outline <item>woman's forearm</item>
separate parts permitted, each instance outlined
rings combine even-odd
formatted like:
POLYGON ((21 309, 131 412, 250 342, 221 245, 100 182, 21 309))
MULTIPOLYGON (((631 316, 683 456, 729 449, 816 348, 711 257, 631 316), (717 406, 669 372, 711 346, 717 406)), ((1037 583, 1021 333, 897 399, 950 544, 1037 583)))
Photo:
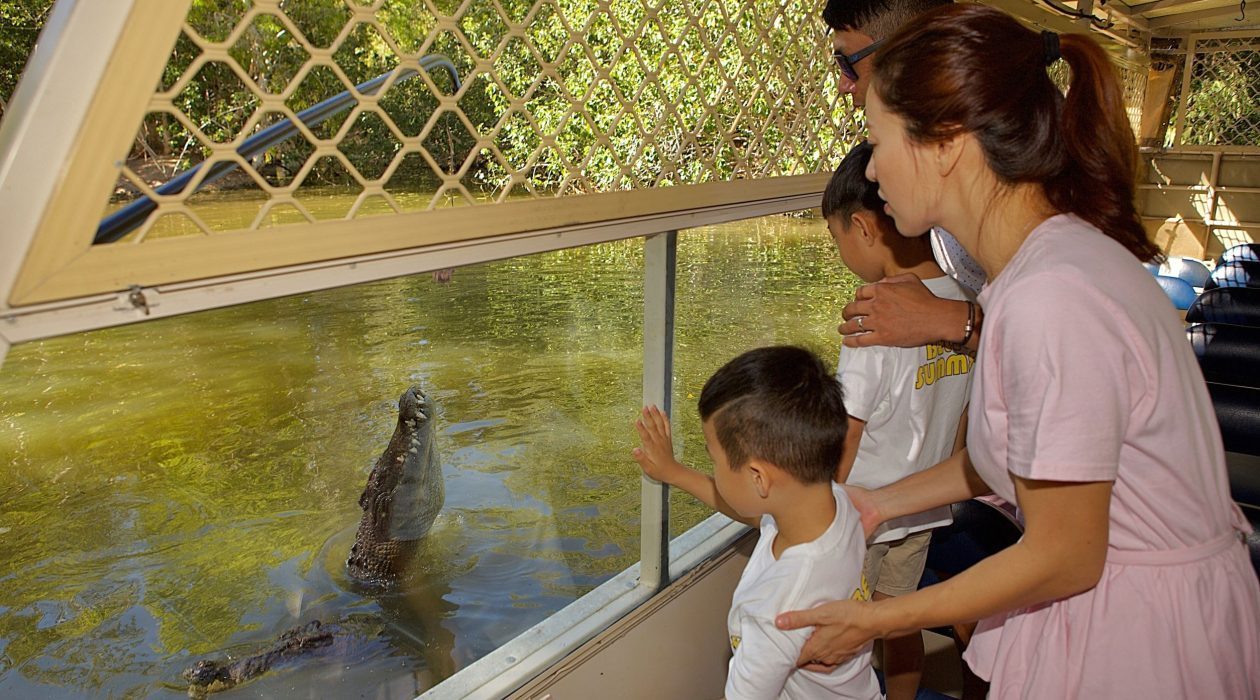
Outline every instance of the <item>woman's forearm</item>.
POLYGON ((1028 482, 1016 482, 1028 526, 1020 541, 943 582, 909 594, 878 603, 876 627, 880 636, 897 635, 916 630, 976 620, 1002 612, 1067 597, 1096 586, 1104 565, 1109 527, 1108 516, 1111 482, 1074 483, 1054 485, 1029 498, 1028 482))
POLYGON ((970 462, 968 451, 964 448, 935 466, 872 492, 882 521, 886 521, 898 517, 919 513, 933 508, 958 502, 974 497, 991 493, 991 489, 979 478, 970 462))

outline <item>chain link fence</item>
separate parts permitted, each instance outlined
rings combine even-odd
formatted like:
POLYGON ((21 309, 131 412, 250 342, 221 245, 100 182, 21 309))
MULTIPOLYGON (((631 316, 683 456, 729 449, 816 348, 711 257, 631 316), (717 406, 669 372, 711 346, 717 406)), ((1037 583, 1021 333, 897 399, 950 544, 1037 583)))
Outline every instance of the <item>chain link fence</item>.
POLYGON ((1168 145, 1192 145, 1260 147, 1260 37, 1234 37, 1216 38, 1190 37, 1187 47, 1191 54, 1188 73, 1183 67, 1179 92, 1173 92, 1179 102, 1177 130, 1169 135, 1168 145))
MULTIPOLYGON (((154 202, 135 217, 127 240, 216 233, 506 201, 826 172, 862 131, 840 89, 818 3, 800 1, 574 0, 201 0, 193 2, 103 217, 136 202, 154 202), (185 180, 162 186, 182 172, 185 180)), ((1139 119, 1147 66, 1117 57, 1135 130, 1139 119)))
POLYGON ((837 85, 829 42, 816 3, 780 0, 697 2, 686 0, 386 0, 369 5, 358 0, 217 0, 194 3, 119 179, 108 213, 144 195, 159 203, 131 240, 481 204, 521 197, 545 197, 823 172, 861 131, 837 85), (257 154, 239 152, 248 139, 288 121, 297 133, 257 154), (297 115, 344 91, 346 108, 304 122, 297 115), (158 183, 201 164, 182 191, 155 191, 158 183), (231 191, 236 207, 225 213, 221 196, 198 187, 231 191), (450 71, 421 69, 422 61, 449 60, 450 71))

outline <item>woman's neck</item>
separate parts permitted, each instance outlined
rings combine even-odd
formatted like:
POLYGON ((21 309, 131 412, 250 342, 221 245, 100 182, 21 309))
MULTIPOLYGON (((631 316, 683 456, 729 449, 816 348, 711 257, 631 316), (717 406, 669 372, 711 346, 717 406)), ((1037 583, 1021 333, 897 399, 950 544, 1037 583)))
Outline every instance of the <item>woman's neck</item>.
POLYGON ((977 181, 969 192, 960 197, 958 209, 951 218, 953 223, 941 223, 980 264, 991 281, 995 279, 1015 255, 1033 230, 1042 222, 1058 213, 1049 203, 1040 184, 1024 183, 1004 188, 997 187, 995 182, 987 188, 977 181))

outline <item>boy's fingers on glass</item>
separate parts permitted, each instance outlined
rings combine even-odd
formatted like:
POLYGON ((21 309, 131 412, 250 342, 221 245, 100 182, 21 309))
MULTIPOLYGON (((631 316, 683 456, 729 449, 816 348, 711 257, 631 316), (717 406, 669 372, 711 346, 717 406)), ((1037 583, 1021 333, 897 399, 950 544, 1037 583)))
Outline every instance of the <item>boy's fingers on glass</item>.
POLYGON ((876 295, 880 285, 889 282, 892 278, 889 280, 861 285, 856 289, 854 298, 855 302, 863 300, 873 299, 876 295))

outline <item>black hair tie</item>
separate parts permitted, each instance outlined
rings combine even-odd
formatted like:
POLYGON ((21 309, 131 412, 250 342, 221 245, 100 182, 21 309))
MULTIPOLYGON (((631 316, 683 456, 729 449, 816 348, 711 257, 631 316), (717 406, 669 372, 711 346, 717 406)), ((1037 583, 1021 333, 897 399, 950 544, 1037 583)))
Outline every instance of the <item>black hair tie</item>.
POLYGON ((1044 58, 1046 66, 1050 66, 1061 57, 1059 35, 1051 31, 1042 31, 1042 35, 1044 47, 1044 58))

